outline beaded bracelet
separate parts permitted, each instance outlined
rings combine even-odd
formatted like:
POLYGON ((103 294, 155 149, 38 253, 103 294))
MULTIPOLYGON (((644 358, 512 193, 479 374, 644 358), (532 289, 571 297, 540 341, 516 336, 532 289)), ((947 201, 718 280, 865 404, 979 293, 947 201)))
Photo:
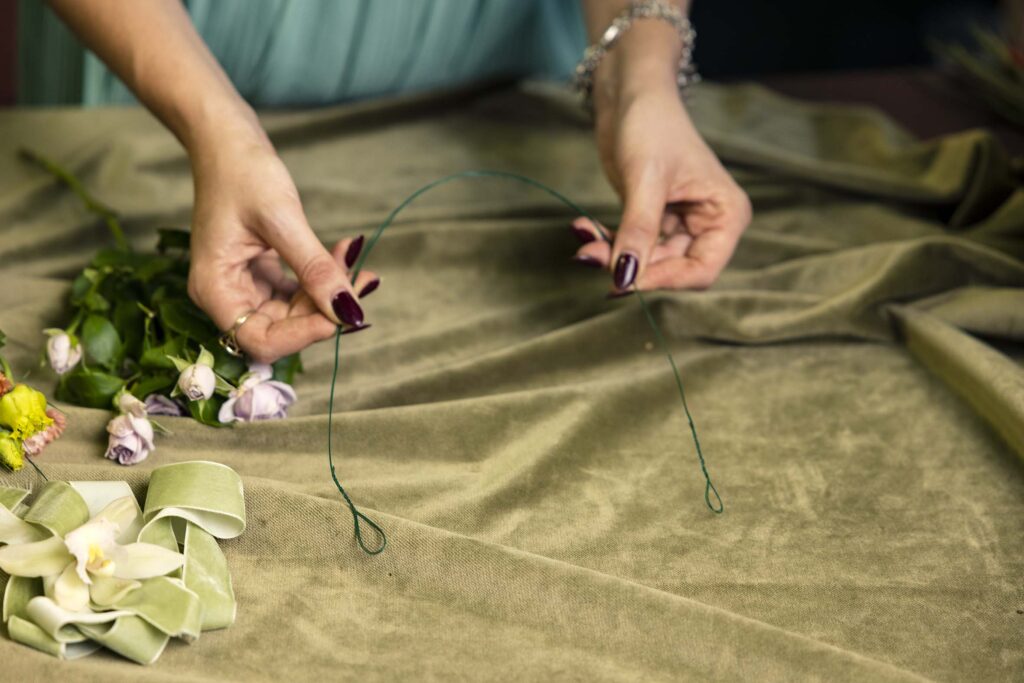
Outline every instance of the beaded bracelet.
POLYGON ((592 107, 592 99, 594 83, 594 73, 601 60, 637 19, 656 19, 667 21, 678 31, 681 41, 681 49, 677 73, 677 83, 681 96, 685 96, 687 89, 701 80, 691 59, 696 39, 696 32, 689 21, 678 8, 662 0, 632 0, 629 6, 614 19, 598 41, 585 49, 582 59, 576 67, 572 81, 572 88, 582 94, 587 107, 592 107))

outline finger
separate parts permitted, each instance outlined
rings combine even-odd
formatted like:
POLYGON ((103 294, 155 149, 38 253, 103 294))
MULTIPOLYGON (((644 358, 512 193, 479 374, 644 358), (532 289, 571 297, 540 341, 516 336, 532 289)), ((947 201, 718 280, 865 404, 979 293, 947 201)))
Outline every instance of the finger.
POLYGON ((380 286, 381 280, 379 276, 372 271, 361 271, 355 280, 354 287, 361 299, 367 296, 376 290, 380 286))
POLYGON ((613 282, 616 289, 621 291, 630 287, 643 272, 659 236, 666 204, 667 188, 664 181, 660 178, 644 178, 632 184, 626 195, 622 221, 615 235, 611 258, 613 265, 613 282))
POLYGON ((672 257, 651 264, 636 283, 639 289, 671 288, 676 289, 706 289, 714 282, 729 260, 735 248, 737 239, 731 232, 723 230, 711 230, 695 238, 684 256, 672 257))
POLYGON ((573 261, 582 265, 603 268, 607 268, 610 262, 611 254, 611 243, 603 241, 596 241, 586 244, 579 248, 572 258, 573 261))
POLYGON ((286 274, 281 265, 280 258, 275 251, 270 250, 251 262, 251 268, 255 282, 264 282, 269 290, 268 295, 286 302, 299 287, 298 283, 286 274))
POLYGON ((261 235, 281 256, 297 275, 301 287, 310 297, 324 316, 338 324, 359 327, 364 325, 364 314, 345 270, 325 248, 299 212, 297 217, 274 222, 263 221, 261 235))
POLYGON ((334 336, 336 325, 320 313, 298 316, 289 316, 276 320, 261 311, 255 313, 237 330, 236 337, 239 345, 245 353, 257 362, 270 363, 280 358, 302 350, 311 344, 334 336))
POLYGON ((610 241, 612 232, 602 225, 585 217, 580 217, 573 221, 570 227, 572 231, 581 244, 586 244, 596 241, 610 241))

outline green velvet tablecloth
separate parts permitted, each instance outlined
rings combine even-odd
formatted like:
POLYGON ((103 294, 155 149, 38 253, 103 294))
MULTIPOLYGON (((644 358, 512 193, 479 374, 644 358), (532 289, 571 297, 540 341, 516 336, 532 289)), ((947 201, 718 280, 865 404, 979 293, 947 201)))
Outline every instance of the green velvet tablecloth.
MULTIPOLYGON (((384 284, 364 305, 372 330, 344 338, 335 431, 339 473, 351 493, 390 533, 388 550, 371 558, 354 546, 350 516, 330 482, 324 450, 331 346, 308 349, 296 407, 288 420, 216 430, 178 419, 147 462, 127 469, 102 459, 106 412, 68 407, 70 429, 38 460, 52 478, 147 480, 147 469, 199 457, 225 462, 244 476, 250 525, 244 537, 223 543, 240 600, 237 624, 188 646, 175 641, 156 665, 145 669, 106 654, 66 664, 0 638, 0 679, 142 681, 469 679, 570 680, 1020 680, 1024 673, 1024 192, 1014 187, 1010 161, 982 131, 919 143, 873 112, 787 102, 756 88, 702 86, 691 106, 704 132, 752 197, 756 216, 729 268, 709 292, 654 293, 649 299, 679 362, 725 514, 713 515, 703 503, 703 483, 669 370, 634 299, 605 300, 608 275, 571 265, 570 214, 537 191, 496 180, 462 182, 426 195, 387 232, 369 260, 384 284)), ((264 117, 298 185, 312 223, 325 241, 369 231, 416 186, 454 171, 485 167, 526 173, 554 186, 614 224, 617 203, 602 178, 586 121, 563 94, 524 87, 264 117)), ((132 242, 149 248, 159 225, 187 225, 192 193, 189 167, 176 141, 141 109, 0 112, 0 326, 10 335, 9 359, 49 391, 53 376, 37 367, 45 328, 60 322, 70 278, 107 237, 73 197, 13 154, 23 144, 66 162, 98 196, 124 213, 132 242)), ((34 484, 29 467, 3 482, 34 484)))

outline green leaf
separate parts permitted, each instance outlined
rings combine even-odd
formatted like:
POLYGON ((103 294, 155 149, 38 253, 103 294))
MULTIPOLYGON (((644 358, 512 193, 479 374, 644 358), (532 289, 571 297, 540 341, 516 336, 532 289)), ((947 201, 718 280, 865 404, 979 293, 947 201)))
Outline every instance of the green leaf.
POLYGON ((92 286, 92 282, 85 273, 81 273, 73 280, 71 291, 71 302, 76 305, 80 303, 92 286))
POLYGON ((220 376, 231 382, 237 383, 239 379, 248 369, 243 359, 230 355, 219 345, 212 347, 212 351, 214 358, 214 371, 220 376))
POLYGON ((176 336, 169 339, 162 345, 149 348, 144 351, 139 362, 142 367, 148 369, 169 369, 173 370, 175 366, 168 356, 179 356, 183 354, 185 346, 185 338, 181 336, 176 336))
POLYGON ((4 348, 2 347, 5 346, 6 342, 6 337, 5 333, 1 330, 0 331, 0 348, 4 348))
POLYGON ((147 396, 154 393, 166 393, 168 389, 174 386, 177 380, 177 375, 169 373, 159 373, 141 378, 132 388, 132 393, 141 400, 147 396))
POLYGON ((56 393, 58 398, 73 404, 86 407, 111 409, 113 398, 124 385, 124 381, 117 377, 105 373, 85 370, 81 367, 63 376, 56 393))
POLYGON ((299 354, 296 353, 280 359, 273 364, 273 379, 284 382, 288 384, 293 384, 296 373, 303 372, 302 362, 299 354))
POLYGON ((157 249, 161 254, 170 249, 179 249, 187 251, 190 247, 190 232, 174 228, 158 228, 159 239, 157 245, 157 249))
POLYGON ((207 316, 187 300, 181 299, 165 300, 158 305, 158 319, 165 328, 186 336, 197 342, 203 342, 214 338, 217 334, 217 330, 207 316))
POLYGON ((135 268, 140 263, 140 259, 144 257, 134 253, 118 249, 101 249, 94 257, 90 264, 95 268, 109 268, 124 267, 135 268))
POLYGON ((115 328, 120 332, 123 343, 123 351, 126 356, 136 359, 142 351, 145 331, 145 316, 135 300, 120 300, 115 306, 112 320, 115 328))
POLYGON ((169 270, 175 266, 175 262, 169 258, 161 257, 152 257, 136 268, 135 275, 140 281, 147 282, 169 270))
POLYGON ((86 297, 83 303, 88 310, 95 313, 100 313, 108 311, 110 307, 109 303, 106 298, 97 292, 90 292, 86 297))
POLYGON ((89 357, 94 361, 107 367, 112 367, 122 350, 122 343, 116 329, 110 321, 97 315, 91 315, 86 318, 81 334, 82 342, 89 357))
POLYGON ((216 427, 222 427, 226 426, 219 421, 217 417, 221 406, 224 400, 215 396, 210 399, 206 399, 188 402, 188 409, 193 418, 204 424, 216 427))

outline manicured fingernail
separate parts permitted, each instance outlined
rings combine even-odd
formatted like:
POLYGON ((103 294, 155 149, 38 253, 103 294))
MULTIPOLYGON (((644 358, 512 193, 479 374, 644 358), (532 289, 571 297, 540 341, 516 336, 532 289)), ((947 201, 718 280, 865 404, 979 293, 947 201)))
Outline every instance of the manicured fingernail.
POLYGON ((343 323, 355 327, 363 326, 364 316, 363 311, 352 295, 346 291, 341 291, 336 295, 332 301, 332 307, 336 315, 343 323))
POLYGON ((358 258, 364 243, 364 235, 360 235, 351 242, 346 252, 345 259, 345 263, 348 268, 351 268, 355 263, 358 258))
POLYGON ((633 294, 635 290, 629 289, 626 290, 610 292, 606 295, 605 299, 615 299, 624 297, 633 294))
POLYGON ((344 335, 353 333, 370 328, 373 325, 368 323, 357 326, 347 327, 343 328, 341 334, 344 335))
POLYGON ((622 253, 617 260, 614 273, 614 284, 617 289, 622 290, 632 285, 636 277, 638 268, 638 261, 636 256, 630 253, 622 253))
POLYGON ((593 233, 585 229, 572 224, 570 227, 574 234, 581 244, 587 244, 596 240, 596 238, 593 233))
POLYGON ((380 278, 374 278, 365 285, 359 293, 359 297, 363 298, 376 290, 380 284, 380 278))
POLYGON ((588 255, 574 255, 571 260, 581 265, 594 268, 602 268, 603 266, 601 262, 597 259, 588 255))

